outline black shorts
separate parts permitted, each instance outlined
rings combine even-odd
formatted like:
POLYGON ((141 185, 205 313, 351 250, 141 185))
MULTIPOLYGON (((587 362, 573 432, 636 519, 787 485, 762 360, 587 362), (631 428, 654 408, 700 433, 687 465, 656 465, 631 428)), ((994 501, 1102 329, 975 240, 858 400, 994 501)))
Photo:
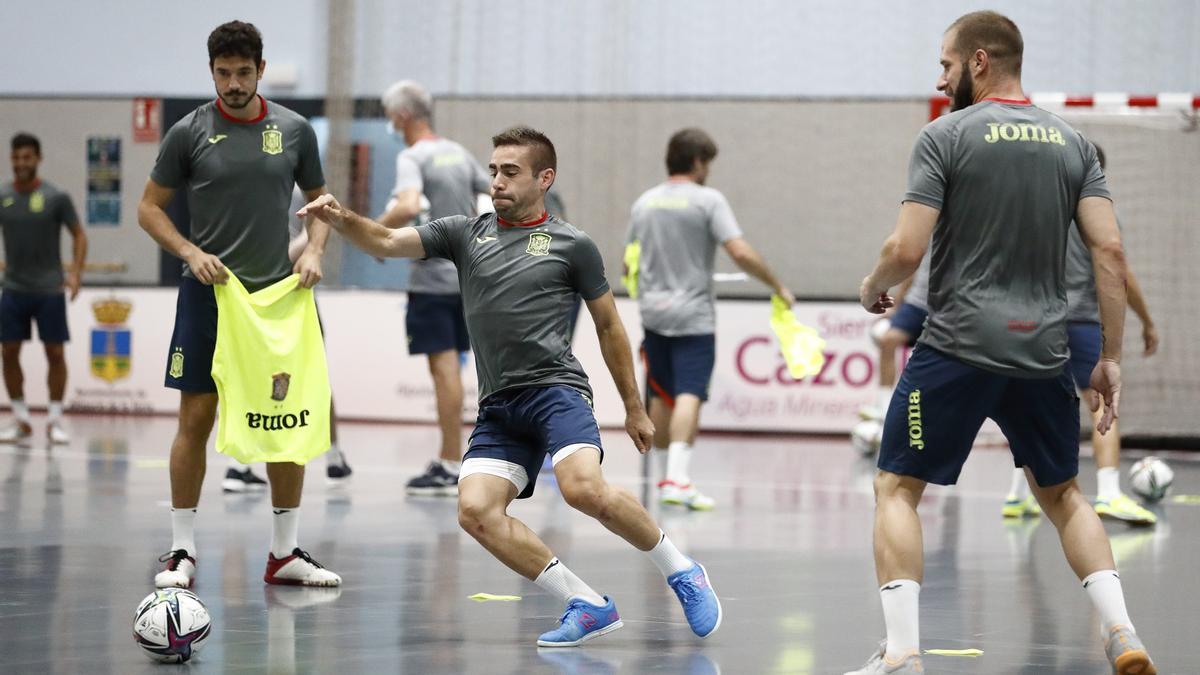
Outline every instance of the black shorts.
POLYGON ((35 320, 40 341, 47 344, 61 344, 69 341, 65 294, 61 292, 41 293, 17 291, 5 289, 0 296, 0 342, 18 342, 31 340, 32 334, 32 324, 35 320))
POLYGON ((1100 358, 1103 343, 1101 325, 1097 322, 1068 322, 1068 346, 1070 354, 1069 367, 1077 388, 1083 390, 1089 388, 1091 375, 1100 358))
POLYGON ((1080 419, 1078 398, 1068 369, 1053 377, 1033 379, 1001 375, 972 366, 920 343, 913 352, 894 392, 885 422, 878 464, 879 469, 943 485, 955 484, 985 418, 995 420, 1008 440, 1016 466, 1028 466, 1040 486, 1058 485, 1077 476, 1078 468, 1080 419))
POLYGON ((902 303, 898 308, 890 320, 891 328, 900 330, 909 336, 908 344, 909 348, 915 346, 923 331, 928 311, 907 303, 902 303))
POLYGON ((409 354, 431 354, 449 351, 465 352, 470 350, 469 337, 465 320, 461 295, 409 293, 406 317, 409 354))
POLYGON ((648 385, 652 394, 664 400, 668 405, 673 406, 675 397, 682 394, 693 394, 703 401, 707 401, 709 386, 715 362, 715 334, 677 336, 666 336, 647 330, 642 348, 648 371, 648 385))
POLYGON ((194 393, 216 393, 217 388, 211 374, 217 334, 218 312, 213 288, 190 277, 184 277, 180 280, 174 329, 170 345, 165 380, 166 387, 194 393))

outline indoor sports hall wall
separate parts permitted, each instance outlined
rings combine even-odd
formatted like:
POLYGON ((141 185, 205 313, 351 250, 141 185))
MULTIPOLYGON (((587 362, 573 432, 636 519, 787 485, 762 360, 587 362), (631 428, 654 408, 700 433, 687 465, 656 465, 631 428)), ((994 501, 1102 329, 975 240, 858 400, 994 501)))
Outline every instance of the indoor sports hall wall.
MULTIPOLYGON (((435 105, 438 132, 463 143, 484 162, 491 152, 490 136, 510 124, 526 123, 542 129, 556 142, 559 158, 558 186, 571 221, 593 236, 605 257, 610 283, 619 288, 621 254, 630 206, 643 191, 666 179, 664 153, 669 135, 684 126, 702 126, 712 134, 720 149, 708 183, 726 194, 750 241, 761 250, 798 296, 852 298, 876 258, 882 240, 892 228, 904 189, 908 157, 914 137, 927 120, 927 105, 920 101, 711 101, 689 100, 542 100, 498 99, 446 99, 435 105)), ((721 294, 763 297, 766 291, 757 283, 724 284, 721 294)), ((722 269, 733 269, 722 254, 722 269)))
POLYGON ((1190 91, 1200 79, 1200 60, 1192 38, 1200 29, 1200 7, 1191 0, 1122 1, 1096 0, 998 0, 973 6, 952 0, 758 0, 749 3, 724 0, 541 0, 494 2, 482 0, 209 0, 204 2, 48 0, 5 3, 6 49, 21 65, 0 70, 0 91, 16 94, 197 96, 210 92, 203 45, 208 32, 221 21, 241 17, 264 30, 267 64, 296 73, 287 95, 300 97, 325 95, 330 5, 354 19, 353 71, 337 75, 351 78, 355 96, 375 96, 392 81, 408 76, 425 80, 436 94, 520 96, 910 96, 931 94, 941 33, 960 13, 985 7, 1009 14, 1022 28, 1026 45, 1026 85, 1033 91, 1190 91), (63 21, 66 16, 87 16, 87 21, 63 21))

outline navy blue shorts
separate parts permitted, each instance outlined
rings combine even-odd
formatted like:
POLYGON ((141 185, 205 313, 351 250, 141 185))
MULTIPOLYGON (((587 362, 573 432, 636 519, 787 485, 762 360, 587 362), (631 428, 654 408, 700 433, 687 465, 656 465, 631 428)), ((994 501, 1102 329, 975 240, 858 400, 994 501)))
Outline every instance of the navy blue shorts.
POLYGON ((909 335, 908 347, 914 346, 923 331, 928 312, 911 304, 902 303, 890 319, 891 328, 900 330, 909 335))
POLYGON ((648 384, 652 394, 664 400, 668 405, 673 406, 675 397, 682 394, 692 394, 704 401, 708 401, 709 387, 715 361, 715 334, 710 334, 669 337, 647 330, 642 347, 648 371, 648 384))
POLYGON ((428 294, 424 293, 409 293, 406 317, 409 354, 432 354, 447 351, 467 352, 470 348, 469 337, 465 320, 461 295, 428 294))
POLYGON ((48 344, 61 344, 69 341, 65 293, 42 293, 24 292, 5 289, 0 296, 0 342, 18 342, 31 340, 32 334, 32 322, 36 321, 38 334, 40 341, 48 344))
POLYGON ((190 277, 181 277, 179 288, 174 329, 170 345, 165 378, 165 387, 193 393, 216 393, 217 388, 211 374, 217 334, 218 312, 213 288, 190 277))
POLYGON ((471 435, 459 479, 475 473, 483 473, 507 478, 517 486, 519 499, 528 498, 533 494, 537 476, 548 454, 555 463, 583 447, 595 447, 603 453, 597 424, 595 420, 590 399, 582 392, 569 386, 555 385, 545 387, 508 390, 493 395, 481 401, 476 426, 471 435))
POLYGON ((1072 376, 1078 389, 1083 390, 1089 388, 1091 374, 1099 360, 1102 346, 1102 332, 1101 325, 1096 322, 1069 322, 1068 327, 1068 345, 1070 354, 1069 367, 1072 376))
POLYGON ((1040 486, 1058 485, 1076 476, 1078 468, 1080 418, 1078 397, 1066 368, 1055 377, 1032 379, 1001 375, 975 367, 919 343, 902 374, 891 401, 884 426, 878 468, 940 485, 955 484, 985 418, 995 419, 1008 440, 1016 466, 1028 466, 1040 486))

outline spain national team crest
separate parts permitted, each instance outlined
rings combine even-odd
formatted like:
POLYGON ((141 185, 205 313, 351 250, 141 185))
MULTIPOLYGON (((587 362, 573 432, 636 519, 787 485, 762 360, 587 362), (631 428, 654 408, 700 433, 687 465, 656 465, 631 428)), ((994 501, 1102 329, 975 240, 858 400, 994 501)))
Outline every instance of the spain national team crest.
POLYGON ((91 331, 91 371, 96 377, 111 383, 129 376, 131 369, 131 331, 125 324, 132 309, 131 303, 113 298, 94 302, 92 307, 95 318, 100 325, 91 331))
POLYGON ((283 141, 282 134, 277 124, 268 124, 262 133, 263 139, 262 152, 272 155, 276 155, 283 152, 283 141))
POLYGON ((548 234, 540 232, 536 232, 529 235, 529 241, 526 252, 531 255, 540 256, 544 256, 549 254, 552 237, 548 234))
POLYGON ((271 399, 277 401, 283 401, 287 395, 290 383, 290 374, 285 372, 281 372, 272 375, 272 390, 271 399))
POLYGON ((30 195, 29 204, 29 208, 31 212, 38 213, 43 212, 45 205, 45 201, 44 194, 40 191, 35 191, 30 195))

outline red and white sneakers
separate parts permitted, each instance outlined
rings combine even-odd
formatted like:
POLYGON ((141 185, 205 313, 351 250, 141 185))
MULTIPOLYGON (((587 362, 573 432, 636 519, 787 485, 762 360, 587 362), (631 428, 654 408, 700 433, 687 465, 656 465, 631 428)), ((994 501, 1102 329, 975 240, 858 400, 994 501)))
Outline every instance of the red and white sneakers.
POLYGON ((317 562, 306 552, 296 547, 290 555, 283 558, 276 558, 273 554, 269 554, 266 570, 263 578, 266 583, 270 584, 327 587, 340 586, 342 581, 340 576, 325 568, 317 562))
POLYGON ((165 568, 155 576, 155 588, 191 588, 194 583, 196 572, 196 560, 183 549, 178 549, 169 552, 160 557, 158 561, 166 563, 165 568))

